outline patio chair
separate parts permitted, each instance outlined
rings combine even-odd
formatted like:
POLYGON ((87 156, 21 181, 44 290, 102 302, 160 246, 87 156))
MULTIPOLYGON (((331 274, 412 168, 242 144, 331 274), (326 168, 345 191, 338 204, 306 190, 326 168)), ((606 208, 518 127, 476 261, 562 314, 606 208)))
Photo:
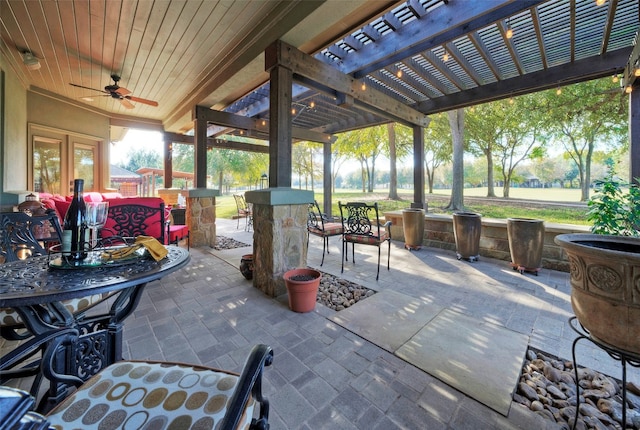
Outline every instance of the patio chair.
POLYGON ((309 242, 309 235, 314 235, 323 238, 323 252, 320 266, 322 266, 324 261, 325 253, 329 254, 329 237, 342 235, 343 231, 343 227, 341 222, 335 222, 325 214, 321 212, 317 201, 309 204, 307 224, 308 237, 307 246, 309 242))
POLYGON ((245 231, 250 231, 252 224, 252 210, 251 206, 247 204, 243 194, 234 194, 234 198, 236 203, 237 209, 237 228, 239 228, 239 220, 243 217, 245 220, 245 231))
POLYGON ((169 206, 165 210, 165 221, 167 226, 166 237, 167 243, 178 245, 180 240, 186 239, 188 250, 190 249, 190 240, 189 229, 185 222, 184 209, 174 209, 169 206), (179 214, 182 216, 175 216, 179 214))
POLYGON ((340 214, 341 214, 343 231, 342 240, 342 250, 343 254, 342 263, 342 273, 344 270, 344 262, 348 260, 348 244, 352 243, 352 260, 355 265, 355 244, 378 246, 378 259, 376 280, 378 280, 380 263, 381 246, 384 242, 388 242, 388 260, 387 269, 390 269, 390 244, 391 239, 390 232, 391 220, 383 224, 380 223, 379 212, 377 203, 370 204, 359 202, 349 202, 345 204, 339 202, 340 214))
POLYGON ((59 377, 80 386, 73 394, 52 409, 45 417, 51 426, 59 430, 81 428, 120 428, 126 423, 159 429, 176 428, 214 428, 224 430, 247 429, 268 430, 269 403, 262 393, 262 381, 264 368, 273 364, 273 351, 269 346, 260 344, 253 347, 240 373, 203 366, 172 362, 144 361, 123 361, 112 364, 85 382, 76 377, 46 374, 53 370, 55 352, 48 348, 43 361, 43 370, 47 377, 59 377), (258 405, 259 411, 255 419, 254 410, 258 405))

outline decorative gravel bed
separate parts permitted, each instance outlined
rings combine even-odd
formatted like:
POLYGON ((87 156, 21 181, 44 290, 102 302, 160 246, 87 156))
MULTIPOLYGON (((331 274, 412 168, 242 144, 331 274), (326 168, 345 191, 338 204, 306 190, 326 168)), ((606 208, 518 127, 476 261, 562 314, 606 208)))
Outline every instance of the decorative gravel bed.
POLYGON ((248 247, 251 245, 240 242, 233 239, 222 236, 216 236, 216 244, 213 248, 217 250, 222 250, 238 248, 243 247, 248 247))
MULTIPOLYGON (((522 372, 514 398, 515 402, 520 404, 540 415, 559 424, 559 429, 570 429, 573 425, 576 407, 576 388, 572 361, 557 358, 533 349, 528 349, 522 372)), ((622 401, 621 382, 615 379, 590 369, 579 367, 580 399, 580 413, 576 429, 622 429, 622 401)), ((640 429, 640 387, 632 382, 627 381, 627 393, 626 428, 640 429)))
POLYGON ((345 309, 364 299, 373 295, 375 291, 352 282, 321 271, 322 276, 316 301, 333 310, 338 311, 345 309))

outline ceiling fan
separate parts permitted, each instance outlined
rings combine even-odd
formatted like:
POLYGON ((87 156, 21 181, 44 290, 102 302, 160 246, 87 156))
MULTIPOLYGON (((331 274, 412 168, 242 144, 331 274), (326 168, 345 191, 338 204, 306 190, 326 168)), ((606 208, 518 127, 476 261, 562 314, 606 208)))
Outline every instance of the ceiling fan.
POLYGON ((156 107, 158 106, 158 102, 133 96, 129 95, 132 92, 127 89, 119 86, 120 76, 112 73, 111 78, 114 82, 112 85, 105 86, 103 90, 96 89, 76 84, 70 83, 70 85, 77 87, 94 91, 98 91, 119 100, 124 107, 128 109, 134 108, 136 106, 131 101, 141 103, 156 107))

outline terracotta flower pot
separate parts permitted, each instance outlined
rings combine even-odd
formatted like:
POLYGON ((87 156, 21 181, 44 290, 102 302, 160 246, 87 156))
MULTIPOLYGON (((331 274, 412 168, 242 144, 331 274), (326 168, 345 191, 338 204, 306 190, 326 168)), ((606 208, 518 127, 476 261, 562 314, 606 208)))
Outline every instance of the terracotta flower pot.
POLYGON ((288 294, 289 306, 292 311, 303 313, 313 311, 315 307, 317 295, 321 278, 321 272, 311 269, 293 269, 288 271, 283 275, 288 294))
POLYGON ((602 343, 640 355, 640 298, 637 293, 640 283, 640 239, 631 237, 590 234, 563 234, 555 237, 555 242, 563 248, 569 257, 570 266, 571 302, 574 313, 581 325, 589 331, 591 336, 602 343))

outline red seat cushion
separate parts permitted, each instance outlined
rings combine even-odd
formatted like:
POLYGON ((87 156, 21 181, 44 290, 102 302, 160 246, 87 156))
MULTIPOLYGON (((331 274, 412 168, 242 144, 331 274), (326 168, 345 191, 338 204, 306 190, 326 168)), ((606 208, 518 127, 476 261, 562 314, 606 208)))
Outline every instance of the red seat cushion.
POLYGON ((309 232, 316 235, 321 236, 328 236, 341 235, 343 232, 343 228, 341 223, 324 223, 324 230, 318 227, 309 227, 309 232))

